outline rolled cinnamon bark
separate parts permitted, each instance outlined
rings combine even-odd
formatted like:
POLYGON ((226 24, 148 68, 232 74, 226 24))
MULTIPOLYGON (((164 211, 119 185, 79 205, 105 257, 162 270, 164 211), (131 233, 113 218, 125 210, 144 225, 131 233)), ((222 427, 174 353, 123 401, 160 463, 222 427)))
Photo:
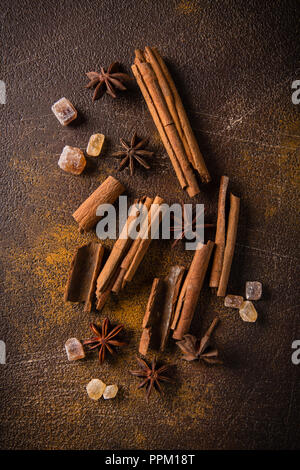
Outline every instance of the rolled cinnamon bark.
POLYGON ((218 287, 217 296, 225 296, 227 288, 231 267, 234 254, 237 232, 239 216, 240 202, 240 198, 236 197, 231 192, 230 197, 230 208, 228 220, 228 224, 226 242, 222 270, 218 287))
POLYGON ((182 339, 184 334, 188 333, 194 314, 202 287, 214 244, 211 240, 205 245, 203 245, 200 249, 195 251, 195 254, 190 267, 187 278, 183 286, 178 302, 175 315, 179 319, 173 334, 173 338, 177 340, 182 339))
POLYGON ((159 326, 158 331, 160 346, 160 350, 163 351, 165 349, 169 335, 171 323, 173 319, 175 308, 185 270, 184 266, 172 266, 168 275, 164 279, 165 290, 163 308, 159 326))
POLYGON ((96 295, 97 299, 96 304, 96 309, 99 311, 101 311, 109 298, 111 293, 112 287, 117 277, 119 272, 118 268, 116 272, 113 275, 106 288, 106 289, 101 292, 97 292, 96 295))
POLYGON ((84 311, 86 312, 90 312, 95 291, 97 277, 99 273, 104 252, 104 248, 100 243, 90 242, 92 243, 79 247, 73 257, 67 282, 64 295, 64 301, 79 302, 85 302, 84 311))
POLYGON ((189 146, 182 128, 178 113, 176 107, 174 97, 169 84, 165 76, 160 63, 157 59, 156 54, 150 47, 146 46, 145 49, 145 56, 146 60, 150 63, 156 76, 167 105, 180 138, 181 138, 183 144, 187 155, 189 160, 194 167, 194 161, 189 146))
POLYGON ((128 282, 131 281, 135 273, 147 251, 152 240, 151 237, 152 226, 155 226, 158 218, 161 218, 161 213, 160 208, 154 206, 160 206, 164 202, 163 199, 158 196, 156 196, 150 209, 149 214, 149 221, 147 230, 148 232, 148 238, 141 238, 137 248, 137 250, 127 271, 124 277, 124 282, 128 282))
POLYGON ((171 115, 155 74, 150 64, 146 62, 143 62, 136 58, 135 64, 138 68, 153 103, 155 107, 165 133, 175 154, 177 160, 182 170, 184 176, 187 182, 187 192, 192 197, 199 193, 199 187, 195 176, 188 160, 182 141, 179 136, 171 115))
POLYGON ((218 208, 217 223, 215 239, 215 249, 213 263, 211 273, 210 282, 209 286, 213 288, 218 287, 220 279, 222 269, 225 246, 225 239, 226 227, 225 212, 226 196, 229 180, 228 176, 222 176, 221 178, 219 191, 218 208))
POLYGON ((136 80, 145 100, 153 120, 159 133, 161 139, 165 148, 170 159, 172 164, 181 187, 184 189, 186 188, 188 184, 186 178, 178 161, 164 129, 157 111, 152 99, 142 77, 142 76, 136 64, 131 67, 136 80))
POLYGON ((141 238, 145 232, 148 228, 149 211, 151 206, 153 202, 153 198, 146 197, 144 204, 145 209, 147 209, 148 213, 148 217, 144 221, 140 228, 139 237, 134 240, 130 247, 121 264, 121 268, 118 276, 112 289, 113 293, 119 293, 120 289, 124 287, 126 283, 124 280, 125 275, 131 264, 136 254, 141 241, 141 238))
MULTIPOLYGON (((178 115, 180 124, 184 136, 183 141, 186 148, 185 142, 186 140, 188 148, 187 155, 191 154, 193 159, 189 158, 193 163, 193 167, 197 170, 203 183, 207 183, 212 180, 208 171, 203 157, 186 113, 181 99, 174 82, 166 65, 160 54, 156 48, 152 48, 152 52, 168 84, 173 95, 173 105, 178 115)), ((145 50, 149 51, 148 46, 145 50)))
POLYGON ((148 348, 164 350, 169 336, 170 326, 172 320, 177 299, 185 270, 184 266, 172 266, 168 275, 163 279, 155 278, 153 282, 151 292, 148 301, 142 325, 143 329, 140 342, 139 351, 141 354, 146 355, 148 348))
POLYGON ((120 195, 125 191, 125 187, 115 178, 110 175, 78 208, 73 214, 73 218, 76 220, 79 225, 79 230, 82 232, 91 230, 96 224, 101 218, 95 214, 98 207, 102 204, 113 204, 120 195))
POLYGON ((142 328, 147 328, 155 325, 161 316, 163 307, 162 303, 162 299, 164 288, 164 283, 162 279, 158 278, 154 278, 152 285, 150 294, 148 300, 142 324, 142 328))
POLYGON ((122 260, 132 241, 130 234, 130 230, 132 222, 138 217, 139 213, 137 210, 137 203, 143 204, 145 200, 144 196, 140 201, 136 200, 131 212, 128 217, 126 222, 121 232, 119 237, 116 241, 106 262, 97 280, 97 296, 101 292, 105 291, 111 279, 122 260))
POLYGON ((139 347, 139 351, 141 355, 146 355, 150 345, 153 346, 153 339, 155 339, 156 343, 154 346, 158 345, 156 335, 152 333, 156 330, 156 326, 158 322, 162 312, 163 307, 162 298, 163 293, 164 289, 164 284, 163 280, 159 278, 155 278, 153 281, 152 286, 143 320, 142 327, 143 329, 140 341, 139 347))
POLYGON ((119 273, 113 286, 111 291, 116 294, 120 294, 119 293, 123 287, 123 280, 126 273, 126 269, 122 268, 120 268, 119 273))

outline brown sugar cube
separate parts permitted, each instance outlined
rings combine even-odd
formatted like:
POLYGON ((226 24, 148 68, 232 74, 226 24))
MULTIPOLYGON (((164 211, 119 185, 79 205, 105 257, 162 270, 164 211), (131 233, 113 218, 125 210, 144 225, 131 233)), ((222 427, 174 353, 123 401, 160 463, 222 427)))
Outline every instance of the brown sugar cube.
POLYGON ((77 111, 70 101, 64 97, 62 98, 52 105, 51 110, 62 125, 65 126, 77 118, 77 111))

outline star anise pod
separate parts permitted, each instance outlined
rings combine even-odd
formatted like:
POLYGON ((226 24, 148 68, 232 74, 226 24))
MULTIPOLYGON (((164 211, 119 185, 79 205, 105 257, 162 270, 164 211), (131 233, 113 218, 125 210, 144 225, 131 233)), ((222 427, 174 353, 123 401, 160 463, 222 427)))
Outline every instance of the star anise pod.
POLYGON ((139 384, 138 388, 146 387, 146 396, 147 402, 153 388, 157 390, 159 393, 163 393, 160 382, 174 382, 171 378, 163 374, 173 367, 172 365, 164 365, 157 369, 156 367, 157 363, 156 358, 153 359, 150 367, 143 359, 136 357, 140 367, 139 370, 130 371, 131 375, 137 376, 143 378, 142 382, 139 384))
POLYGON ((126 90, 125 84, 129 84, 132 80, 132 79, 128 74, 119 72, 120 66, 118 62, 113 62, 109 67, 106 72, 102 66, 99 72, 92 71, 87 73, 86 74, 91 81, 85 86, 88 88, 95 87, 94 93, 92 99, 93 103, 97 99, 101 98, 104 94, 106 92, 115 99, 117 90, 126 90))
POLYGON ((123 325, 118 325, 109 331, 110 327, 110 323, 108 318, 106 317, 102 323, 102 327, 92 323, 90 325, 91 330, 97 335, 88 340, 83 340, 83 345, 87 347, 88 351, 99 348, 99 358, 101 365, 104 361, 106 352, 107 349, 112 355, 114 351, 113 348, 115 346, 121 347, 127 344, 125 343, 114 339, 120 332, 124 327, 123 325))
POLYGON ((217 349, 211 347, 210 342, 211 335, 216 326, 219 321, 216 317, 203 337, 199 340, 194 336, 190 334, 184 335, 184 339, 176 343, 184 353, 183 359, 189 361, 198 360, 202 360, 209 364, 220 364, 223 362, 218 359, 218 353, 217 349))
POLYGON ((143 139, 137 142, 137 135, 134 131, 129 145, 124 139, 120 138, 121 145, 123 149, 119 151, 112 154, 112 156, 120 158, 123 157, 119 167, 119 171, 122 171, 128 165, 130 170, 130 175, 133 176, 134 172, 134 160, 147 169, 150 169, 150 167, 146 161, 142 157, 146 156, 150 158, 153 154, 153 152, 144 149, 148 142, 148 138, 143 139))
MULTIPOLYGON (((188 234, 194 232, 198 223, 198 219, 202 216, 203 212, 194 216, 191 222, 185 215, 185 208, 183 203, 181 203, 182 207, 182 218, 180 219, 174 217, 173 226, 170 231, 174 232, 174 239, 176 233, 176 238, 172 245, 172 249, 178 244, 180 240, 186 239, 188 234)), ((216 224, 204 224, 204 228, 213 228, 216 224)))

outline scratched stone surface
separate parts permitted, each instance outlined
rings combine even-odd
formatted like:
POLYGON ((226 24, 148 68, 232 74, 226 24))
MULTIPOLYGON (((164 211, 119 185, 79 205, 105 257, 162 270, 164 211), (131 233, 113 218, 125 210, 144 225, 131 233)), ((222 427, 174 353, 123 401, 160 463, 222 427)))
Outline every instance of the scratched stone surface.
POLYGON ((0 339, 6 342, 7 352, 6 365, 1 365, 0 434, 1 449, 293 449, 299 447, 299 368, 291 362, 292 342, 299 337, 297 263, 299 235, 297 228, 297 168, 300 140, 300 106, 292 105, 291 82, 300 78, 299 53, 299 1, 219 1, 204 0, 142 1, 131 0, 40 2, 3 0, 0 10, 2 55, 0 79, 6 83, 7 105, 1 105, 1 308, 0 339), (85 73, 118 59, 129 72, 134 48, 155 44, 165 57, 180 91, 213 180, 194 201, 205 203, 207 223, 216 221, 218 182, 222 173, 230 176, 230 189, 241 198, 241 214, 235 254, 228 292, 243 296, 246 280, 260 280, 263 284, 263 299, 256 304, 260 319, 253 325, 242 322, 237 311, 225 308, 222 300, 210 292, 206 280, 191 331, 200 335, 216 314, 221 321, 214 338, 225 362, 221 367, 206 367, 184 362, 174 344, 170 345, 161 360, 176 363, 176 385, 168 386, 165 396, 154 395, 148 405, 129 370, 134 368, 142 318, 153 277, 166 274, 171 264, 181 263, 187 266, 192 256, 180 245, 172 251, 170 241, 154 241, 134 280, 116 301, 109 302, 103 314, 85 314, 81 305, 63 304, 63 292, 72 255, 77 246, 96 237, 95 233, 80 235, 71 214, 86 197, 110 174, 118 177, 125 185, 130 198, 145 194, 163 196, 167 202, 190 202, 179 186, 137 86, 114 101, 108 96, 92 104, 85 73), (95 355, 79 363, 68 363, 63 344, 69 337, 88 338, 90 320, 101 320, 105 313, 115 322, 124 322, 129 345, 100 367, 95 355), (116 160, 109 156, 118 146, 119 138, 129 136, 135 128, 140 136, 150 135, 150 146, 155 152, 150 172, 137 171, 134 179, 126 172, 118 174, 116 160), (63 148, 68 145, 85 149, 90 135, 101 131, 107 138, 102 157, 89 159, 87 170, 79 177, 63 173, 56 164, 63 148), (73 125, 63 129, 51 112, 51 105, 63 96, 69 98, 81 115, 73 125), (119 393, 114 400, 91 401, 84 388, 93 377, 119 385, 119 393))

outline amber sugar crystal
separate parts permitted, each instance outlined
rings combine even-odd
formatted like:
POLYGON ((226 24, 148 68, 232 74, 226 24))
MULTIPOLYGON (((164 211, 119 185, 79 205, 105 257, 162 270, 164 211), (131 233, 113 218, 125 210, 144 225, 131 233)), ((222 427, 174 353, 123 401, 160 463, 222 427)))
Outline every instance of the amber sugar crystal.
POLYGON ((77 175, 81 174, 84 169, 86 165, 86 160, 82 151, 78 148, 73 147, 69 146, 65 146, 61 154, 58 162, 58 166, 63 170, 70 173, 77 175))
POLYGON ((77 111, 70 101, 66 98, 64 97, 62 98, 52 105, 51 110, 62 125, 65 126, 77 118, 77 111))
POLYGON ((244 300, 242 296, 234 295, 227 295, 224 300, 224 303, 225 307, 234 308, 235 308, 239 309, 242 305, 244 301, 244 300))
POLYGON ((65 342, 65 347, 67 355, 69 361, 73 361, 85 358, 85 354, 83 346, 81 342, 76 338, 70 338, 65 342))
POLYGON ((258 300, 261 298, 262 294, 262 283, 258 281, 247 281, 246 284, 246 299, 249 300, 258 300))
POLYGON ((104 143, 105 137, 103 134, 98 133, 91 135, 91 136, 89 140, 86 152, 90 156, 96 157, 100 155, 104 143))
POLYGON ((240 317, 241 317, 243 321, 248 322, 256 322, 258 315, 256 310, 252 302, 250 301, 244 301, 240 309, 239 310, 240 317))

